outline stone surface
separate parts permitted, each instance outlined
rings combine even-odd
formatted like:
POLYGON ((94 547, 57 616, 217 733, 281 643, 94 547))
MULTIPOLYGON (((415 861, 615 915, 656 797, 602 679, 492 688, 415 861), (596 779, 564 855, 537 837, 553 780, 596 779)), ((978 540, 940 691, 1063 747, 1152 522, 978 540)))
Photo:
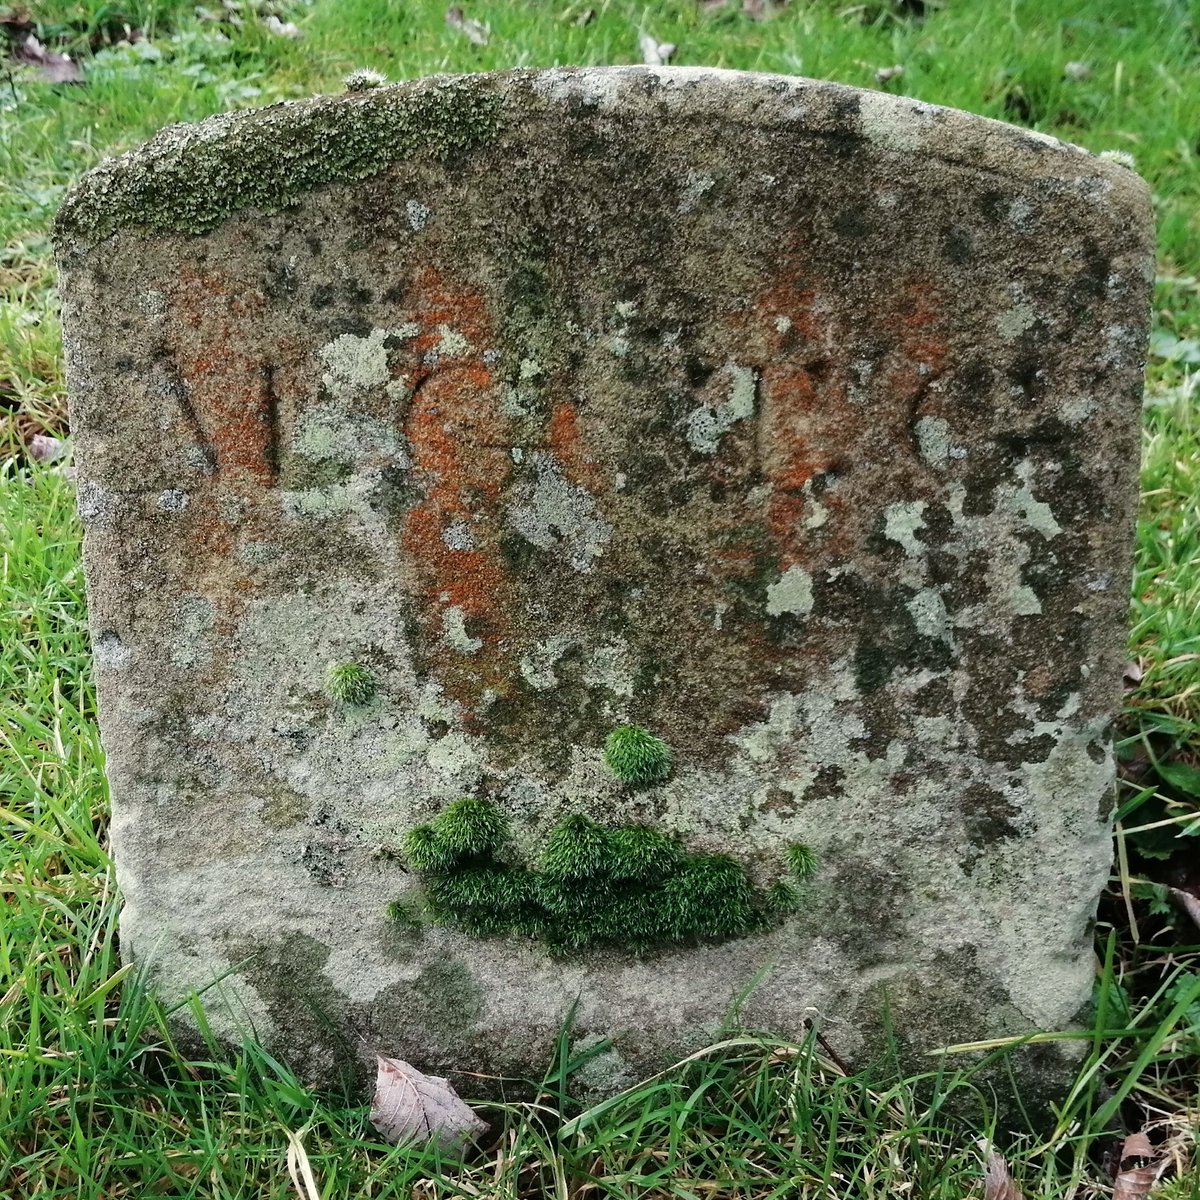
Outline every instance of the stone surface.
POLYGON ((1109 864, 1110 720, 1119 700, 1152 246, 1147 189, 1127 170, 1042 136, 900 98, 810 81, 709 70, 618 68, 437 79, 275 107, 175 129, 86 176, 64 204, 58 232, 90 601, 127 953, 172 997, 203 985, 212 1024, 234 1038, 249 1027, 313 1076, 389 1054, 433 1070, 536 1071, 576 996, 580 1039, 613 1034, 617 1078, 711 1035, 736 995, 772 964, 741 1010, 744 1021, 795 1035, 811 1015, 849 1058, 872 1051, 884 1002, 911 1048, 1070 1023, 1089 997, 1089 924, 1109 864), (405 832, 463 794, 495 798, 531 859, 554 823, 581 810, 607 823, 649 821, 698 850, 731 852, 761 885, 778 876, 782 848, 805 842, 820 860, 799 912, 765 934, 637 956, 611 951, 553 958, 530 939, 475 940, 442 925, 405 931, 384 907, 421 886, 395 854, 405 832), (602 766, 605 734, 628 721, 664 737, 676 764, 663 787, 627 789, 602 766), (365 705, 330 698, 330 663, 366 666, 376 687, 365 705))

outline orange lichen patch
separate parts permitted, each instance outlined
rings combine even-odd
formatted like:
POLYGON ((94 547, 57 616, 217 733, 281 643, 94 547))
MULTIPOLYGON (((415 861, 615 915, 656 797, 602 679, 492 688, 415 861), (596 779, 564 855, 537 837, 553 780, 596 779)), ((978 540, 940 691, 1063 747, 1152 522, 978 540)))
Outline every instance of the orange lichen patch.
POLYGON ((588 450, 578 408, 569 401, 564 400, 554 407, 546 427, 546 438, 547 446, 568 479, 590 490, 595 490, 603 485, 603 478, 594 458, 588 450))
POLYGON ((896 404, 903 405, 909 420, 921 415, 920 403, 931 383, 944 371, 948 352, 946 340, 940 331, 940 308, 937 291, 931 283, 912 279, 900 291, 880 325, 896 338, 881 386, 896 404))
POLYGON ((212 476, 199 475, 188 501, 183 562, 201 565, 184 582, 188 591, 205 596, 213 608, 215 637, 233 636, 256 586, 254 572, 237 567, 236 543, 240 540, 272 541, 277 536, 278 498, 273 485, 277 482, 281 421, 285 425, 302 396, 309 375, 306 349, 295 336, 273 344, 274 362, 263 361, 261 323, 268 309, 264 295, 217 272, 192 270, 180 275, 169 297, 175 320, 169 323, 168 345, 184 392, 176 419, 181 420, 213 466, 212 476))
POLYGON ((491 344, 493 323, 480 294, 451 284, 430 268, 419 276, 407 300, 421 330, 405 347, 415 359, 403 363, 413 390, 405 424, 415 476, 424 498, 406 515, 402 544, 415 563, 423 590, 419 598, 429 670, 443 682, 448 694, 473 712, 486 690, 503 696, 511 687, 514 649, 510 620, 516 608, 516 598, 499 546, 504 527, 503 496, 512 469, 510 426, 500 414, 499 384, 480 352, 491 344), (447 615, 452 608, 461 614, 467 636, 483 644, 470 654, 445 639, 447 615), (457 522, 468 526, 474 547, 455 550, 443 536, 457 522), (469 342, 470 352, 430 355, 445 344, 447 331, 469 342))
POLYGON ((859 515, 872 504, 873 480, 911 453, 913 421, 920 416, 931 384, 945 369, 949 351, 944 333, 944 305, 932 282, 912 278, 878 299, 879 311, 863 312, 859 301, 824 293, 794 266, 796 255, 755 299, 742 320, 742 337, 763 355, 759 390, 758 455, 762 473, 772 486, 765 517, 784 567, 801 563, 809 569, 859 551, 866 530, 859 515), (847 361, 845 346, 863 345, 865 333, 876 333, 882 355, 858 378, 863 365, 847 361), (819 533, 808 525, 820 504, 819 533))
MULTIPOLYGON (((762 293, 751 310, 766 345, 766 364, 761 371, 758 452, 761 469, 772 486, 766 518, 784 569, 811 559, 811 537, 803 522, 813 510, 812 484, 816 477, 834 469, 845 457, 847 444, 855 438, 862 415, 849 401, 845 367, 838 359, 838 351, 846 337, 833 315, 819 310, 814 290, 786 276, 762 293)), ((836 508, 840 501, 831 497, 823 506, 836 508)))
POLYGON ((171 348, 198 422, 208 441, 217 472, 224 478, 239 477, 272 483, 277 472, 276 422, 273 368, 263 361, 254 343, 262 332, 256 327, 267 301, 257 290, 236 290, 228 279, 211 272, 193 271, 180 278, 172 296, 175 315, 171 348))
POLYGON ((443 359, 474 358, 492 345, 494 336, 492 319, 483 297, 477 292, 457 287, 446 281, 439 270, 426 268, 418 273, 406 300, 416 311, 420 331, 406 344, 421 357, 436 349, 443 359), (445 353, 446 331, 464 338, 469 348, 464 354, 445 353))

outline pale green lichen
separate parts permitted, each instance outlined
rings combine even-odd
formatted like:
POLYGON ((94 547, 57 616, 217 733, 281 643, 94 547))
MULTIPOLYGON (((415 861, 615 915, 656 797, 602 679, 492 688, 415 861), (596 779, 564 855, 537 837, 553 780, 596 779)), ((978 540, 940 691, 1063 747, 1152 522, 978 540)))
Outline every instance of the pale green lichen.
POLYGON ((729 362, 714 377, 714 385, 724 385, 727 394, 723 400, 696 408, 687 416, 686 435, 689 446, 698 453, 713 454, 718 450, 721 438, 738 422, 753 417, 757 384, 757 375, 752 369, 729 362))
POLYGON ((1028 303, 1018 301, 997 319, 997 327, 1001 337, 1008 342, 1014 340, 1031 328, 1037 322, 1037 315, 1033 308, 1028 303))
POLYGON ((951 624, 941 592, 934 588, 922 588, 907 602, 906 607, 912 617, 917 633, 924 637, 936 638, 949 644, 953 643, 951 624))
POLYGON ((888 505, 885 511, 885 536, 900 545, 908 555, 915 557, 923 554, 926 548, 916 535, 925 525, 923 514, 927 505, 924 500, 912 502, 896 502, 888 505))
POLYGON ((454 649, 465 654, 476 654, 482 647, 484 642, 480 638, 471 636, 466 627, 466 615, 461 606, 451 606, 444 610, 442 616, 443 633, 442 640, 454 649))
POLYGON ((138 150, 106 162, 89 172, 70 192, 56 219, 56 240, 61 250, 86 249, 125 227, 203 234, 243 208, 273 213, 287 207, 300 196, 325 184, 363 180, 399 160, 416 157, 440 161, 490 141, 498 131, 503 100, 485 77, 431 80, 276 105, 258 110, 218 115, 194 126, 171 126, 138 150))
POLYGON ((769 616, 780 616, 786 614, 804 616, 811 612, 814 601, 812 576, 799 565, 791 565, 776 582, 769 585, 766 590, 766 610, 769 616))
POLYGON ((915 429, 922 458, 933 467, 945 468, 950 455, 949 425, 945 419, 937 416, 926 415, 922 417, 916 422, 915 429))
POLYGON ((365 392, 386 385, 390 378, 386 344, 390 331, 375 328, 363 338, 349 333, 342 334, 321 348, 318 353, 326 369, 322 382, 335 398, 349 400, 365 392))
POLYGON ((910 100, 872 91, 864 91, 859 97, 859 112, 862 136, 879 147, 892 151, 911 153, 920 150, 933 122, 933 109, 910 100))
POLYGON ((1008 508, 1021 517, 1029 527, 1042 534, 1047 540, 1061 533, 1062 529, 1049 506, 1035 497, 1032 491, 1033 477, 1035 469, 1034 464, 1027 460, 1023 460, 1016 465, 1016 473, 1021 482, 1022 486, 1011 493, 1008 499, 1008 508))
POLYGON ((573 568, 582 572, 590 571, 613 535, 613 526, 598 514, 596 500, 589 492, 564 477, 557 463, 549 453, 540 452, 534 457, 533 478, 514 489, 518 502, 511 505, 506 515, 508 525, 533 545, 544 550, 564 549, 573 568))

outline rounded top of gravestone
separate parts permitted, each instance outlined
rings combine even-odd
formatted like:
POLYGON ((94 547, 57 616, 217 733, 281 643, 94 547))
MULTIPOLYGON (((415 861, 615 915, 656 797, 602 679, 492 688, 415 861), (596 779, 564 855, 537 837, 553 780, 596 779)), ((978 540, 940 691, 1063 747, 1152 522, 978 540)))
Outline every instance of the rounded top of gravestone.
POLYGON ((831 148, 850 139, 895 158, 898 176, 916 170, 918 162, 943 162, 1009 177, 1023 177, 1074 189, 1083 204, 1103 206, 1118 221, 1143 225, 1149 197, 1144 182, 1124 166, 1047 135, 905 97, 804 78, 702 67, 625 66, 526 70, 430 78, 214 116, 198 124, 168 126, 140 148, 100 163, 69 191, 56 220, 55 239, 60 256, 70 259, 124 228, 203 235, 240 210, 280 211, 314 188, 370 178, 400 160, 446 161, 484 145, 501 150, 506 143, 537 144, 533 131, 543 120, 616 121, 656 118, 674 123, 681 154, 693 140, 699 150, 722 130, 746 143, 747 163, 753 163, 754 137, 787 133, 829 139, 831 148))

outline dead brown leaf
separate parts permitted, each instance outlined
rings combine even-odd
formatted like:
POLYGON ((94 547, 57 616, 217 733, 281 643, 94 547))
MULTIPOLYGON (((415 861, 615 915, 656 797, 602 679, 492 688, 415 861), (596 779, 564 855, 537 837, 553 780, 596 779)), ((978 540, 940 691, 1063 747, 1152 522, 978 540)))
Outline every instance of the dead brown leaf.
POLYGON ((31 458, 43 463, 51 463, 63 458, 68 454, 68 447, 63 440, 46 434, 36 433, 29 438, 27 445, 27 450, 31 458))
POLYGON ((1153 1186, 1163 1174, 1170 1161, 1156 1149, 1143 1131, 1128 1135, 1122 1147, 1119 1172, 1114 1183, 1113 1200, 1146 1200, 1153 1186))
POLYGON ((379 1056, 377 1060, 377 1085, 370 1116, 373 1126, 387 1140, 396 1144, 411 1142, 435 1142, 444 1151, 455 1152, 487 1129, 487 1124, 459 1098, 447 1079, 425 1075, 405 1061, 379 1056))
POLYGON ((473 18, 467 17, 460 6, 454 5, 447 9, 445 19, 447 24, 462 34, 475 45, 482 46, 488 43, 490 35, 490 30, 488 26, 473 18))
POLYGON ((1170 887, 1168 891, 1171 898, 1183 912, 1189 916, 1198 929, 1200 929, 1200 898, 1188 891, 1181 888, 1170 887))
POLYGON ((34 78, 52 84, 81 84, 83 80, 82 70, 77 62, 68 55, 48 50, 31 32, 13 45, 10 58, 12 62, 32 69, 34 78))
POLYGON ((36 27, 27 9, 22 7, 7 9, 0 13, 0 32, 9 40, 14 42, 23 40, 26 35, 34 31, 36 27))
POLYGON ((984 1174, 984 1187, 983 1200, 1024 1200, 1022 1193, 1013 1180, 1005 1160, 998 1152, 993 1149, 989 1151, 984 1174))

